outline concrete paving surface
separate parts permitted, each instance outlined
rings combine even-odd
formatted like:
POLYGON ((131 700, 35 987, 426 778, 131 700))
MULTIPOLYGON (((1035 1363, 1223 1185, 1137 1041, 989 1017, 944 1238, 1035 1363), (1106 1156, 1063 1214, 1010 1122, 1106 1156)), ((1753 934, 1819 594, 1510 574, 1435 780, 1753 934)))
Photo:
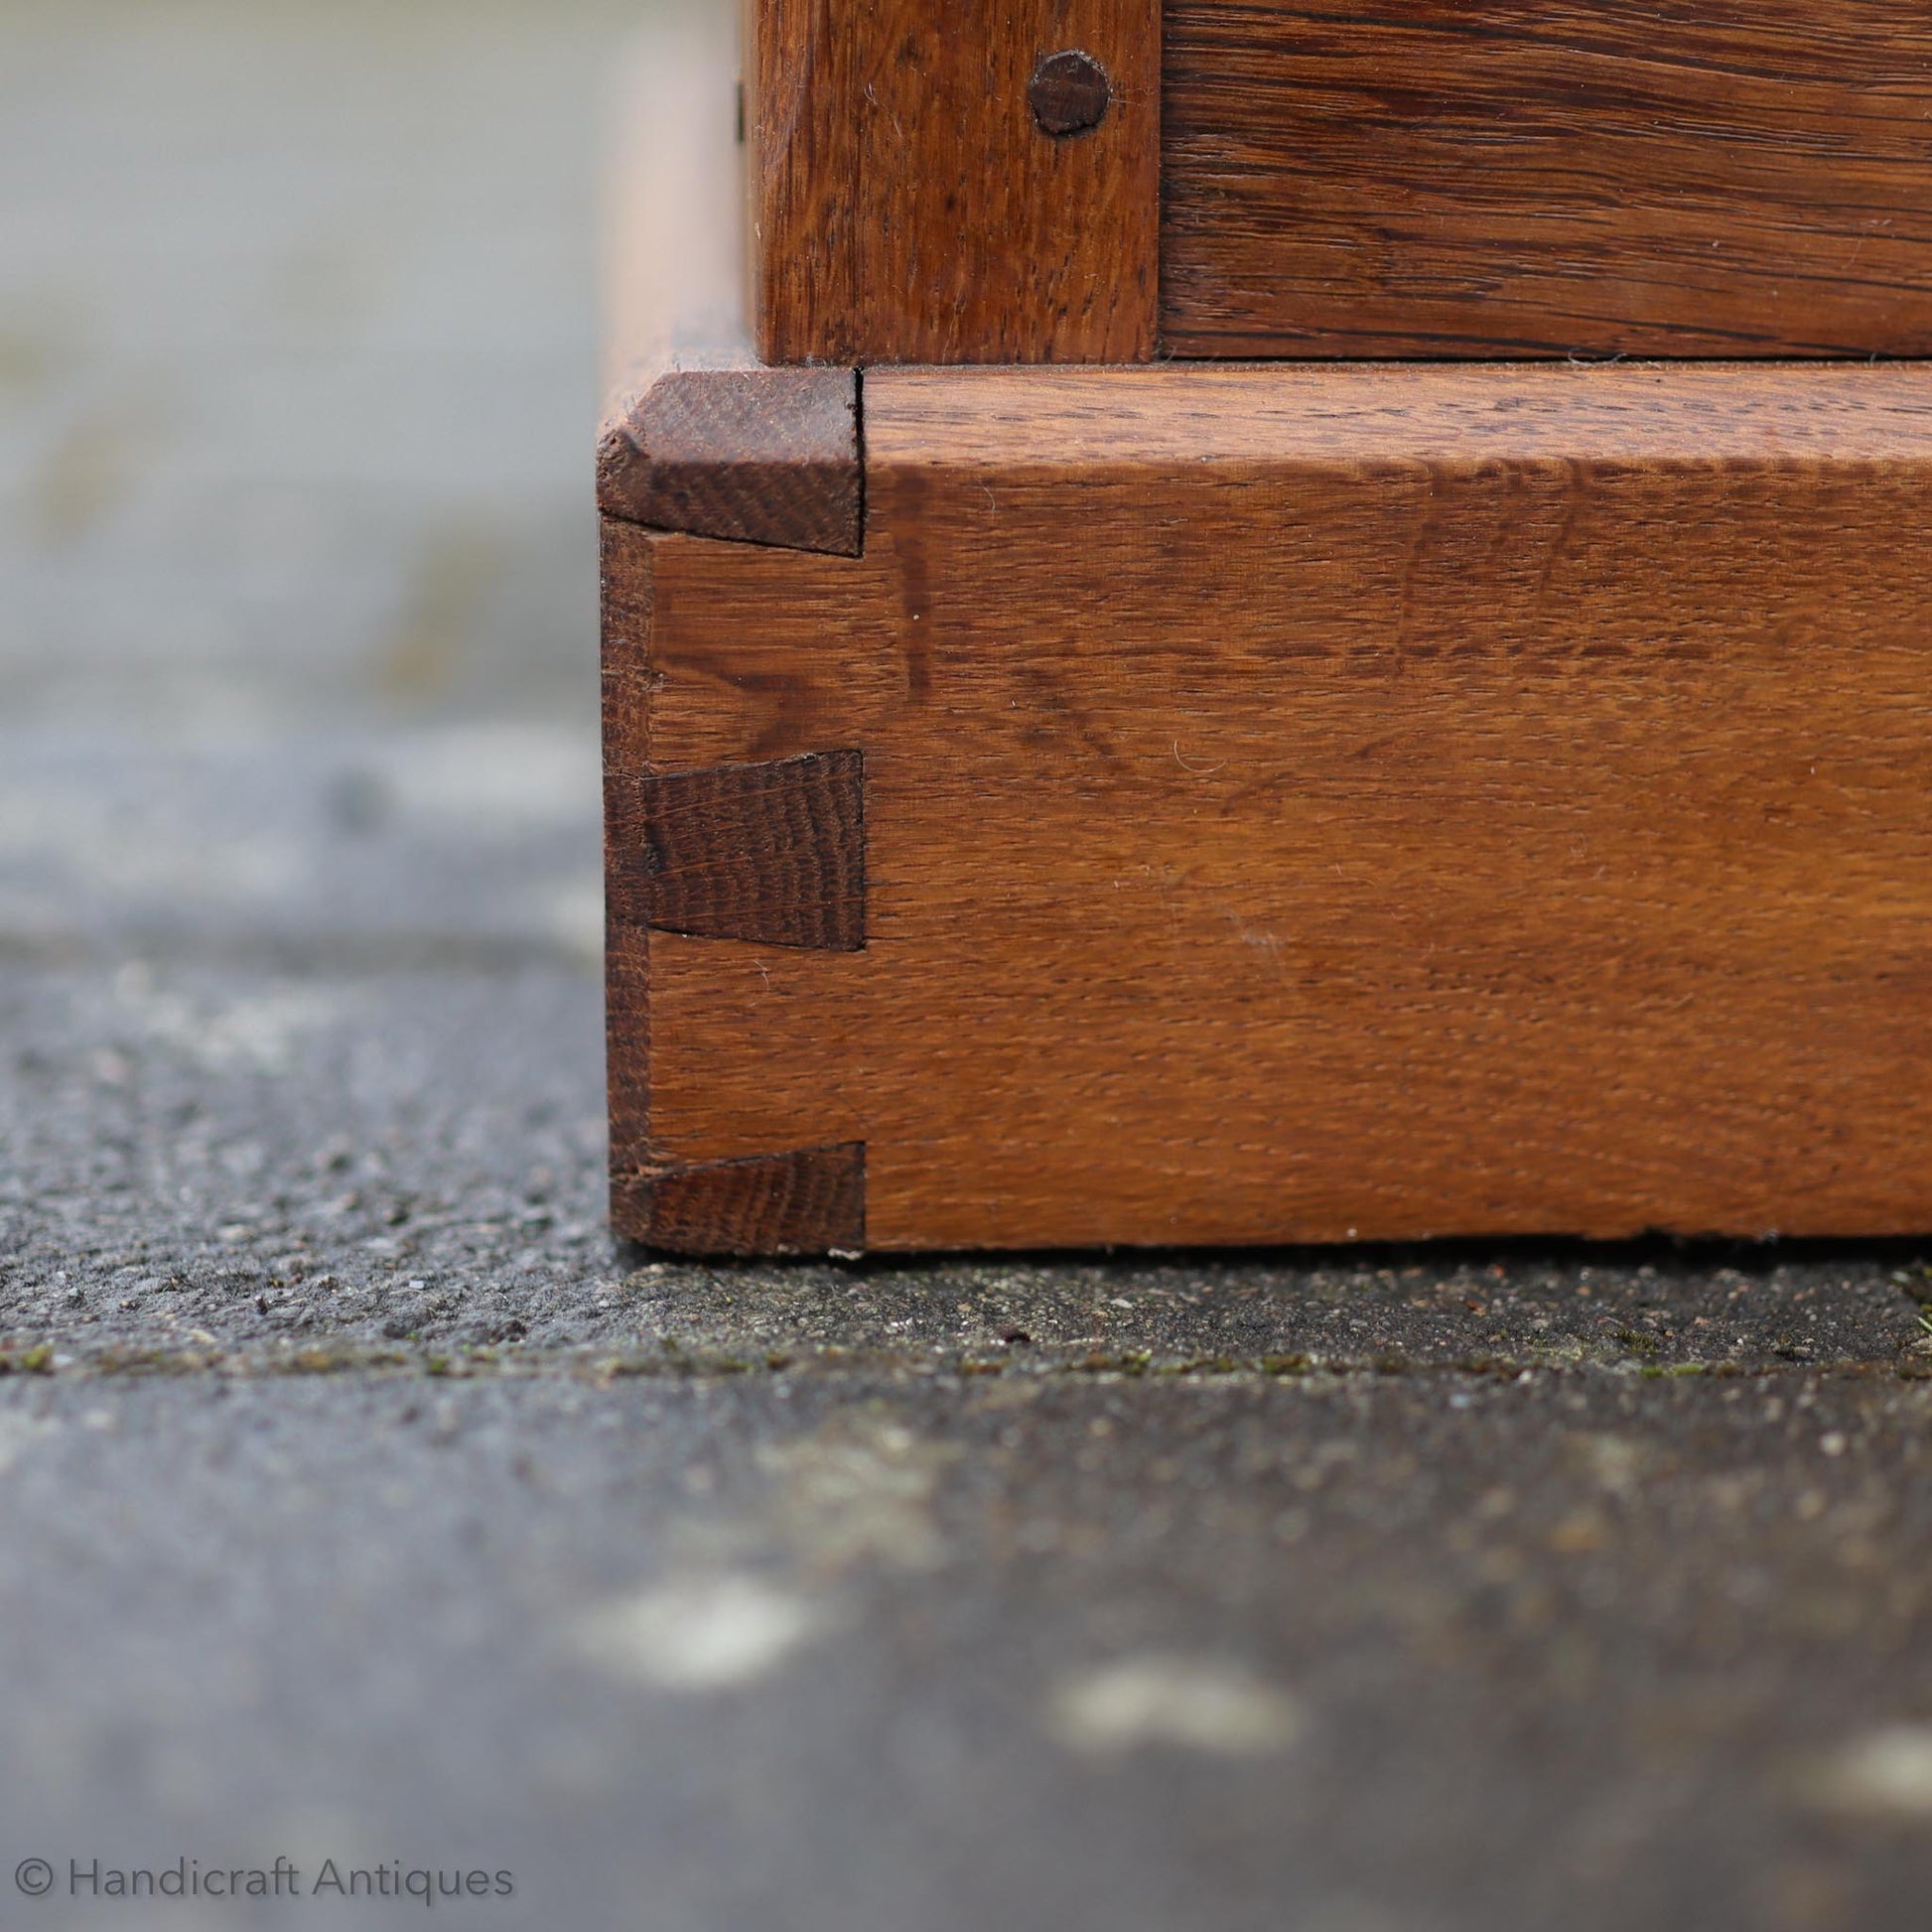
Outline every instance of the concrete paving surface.
POLYGON ((688 1932, 935 1932, 972 1927, 1391 1932, 1912 1927, 1932 1914, 1932 1247, 1559 1247, 699 1268, 613 1250, 602 1224, 593 547, 588 497, 597 85, 635 10, 595 0, 124 0, 0 5, 0 1927, 444 1926, 688 1932))

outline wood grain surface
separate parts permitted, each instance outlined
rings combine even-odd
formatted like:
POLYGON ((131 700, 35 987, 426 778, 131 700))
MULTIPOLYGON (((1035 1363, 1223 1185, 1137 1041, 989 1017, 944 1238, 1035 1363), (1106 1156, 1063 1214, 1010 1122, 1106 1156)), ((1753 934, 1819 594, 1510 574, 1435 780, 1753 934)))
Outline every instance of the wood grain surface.
MULTIPOLYGON (((1467 1233, 1898 1232, 1932 1225, 1932 370, 1629 366, 883 371, 868 378, 868 543, 861 559, 648 537, 650 594, 612 600, 616 755, 671 771, 854 746, 866 754, 868 948, 848 954, 656 933, 649 940, 648 1120, 625 1129, 640 1170, 864 1143, 867 1241, 876 1248, 1316 1240, 1467 1233)), ((634 1100, 621 1012, 613 1038, 618 1112, 634 1100)))
POLYGON ((1161 332, 1165 348, 1182 355, 1481 357, 1500 354, 1926 355, 1932 348, 1932 15, 1916 0, 1389 0, 1338 12, 1292 0, 1166 0, 1161 332))
POLYGON ((845 751, 664 773, 614 773, 609 824, 609 901, 613 918, 664 931, 841 951, 864 949, 866 910, 863 753, 845 751))
POLYGON ((613 121, 622 134, 610 176, 611 234, 607 249, 606 400, 596 456, 598 503, 604 514, 662 528, 849 554, 860 549, 859 376, 853 368, 771 369, 759 364, 753 345, 745 291, 743 159, 736 138, 738 51, 728 11, 682 8, 668 12, 618 71, 613 121))
POLYGON ((1159 0, 999 0, 999 4, 936 9, 913 0, 751 0, 747 84, 758 345, 766 362, 934 363, 1142 360, 1154 351, 1158 283, 1160 58, 1159 0), (1054 137, 1035 120, 1036 100, 1050 96, 1049 124, 1067 88, 1033 84, 1041 63, 1064 52, 1086 54, 1106 75, 1108 103, 1096 126, 1054 137))
POLYGON ((639 642, 650 634, 654 537, 620 519, 603 520, 603 696, 607 901, 606 974, 612 1226, 619 1235, 659 1247, 703 1254, 786 1253, 863 1248, 865 1240, 865 1160, 863 1144, 790 1150, 720 1162, 682 1163, 659 1158, 651 1132, 651 948, 653 927, 761 944, 855 950, 865 945, 864 766, 860 752, 813 755, 660 774, 649 769, 650 668, 639 642))
POLYGON ((612 1197, 613 1224, 620 1234, 662 1250, 715 1255, 821 1254, 829 1250, 860 1252, 865 1246, 865 1151, 862 1145, 846 1145, 615 1176, 612 1197))
POLYGON ((651 634, 653 536, 637 526, 608 517, 601 519, 602 737, 605 819, 606 922, 605 976, 609 1138, 613 1222, 619 1232, 642 1240, 648 1217, 648 1199, 637 1192, 640 1176, 654 1165, 650 1144, 650 931, 644 921, 626 914, 621 888, 611 884, 629 862, 627 832, 637 779, 648 769, 649 670, 641 642, 651 634))

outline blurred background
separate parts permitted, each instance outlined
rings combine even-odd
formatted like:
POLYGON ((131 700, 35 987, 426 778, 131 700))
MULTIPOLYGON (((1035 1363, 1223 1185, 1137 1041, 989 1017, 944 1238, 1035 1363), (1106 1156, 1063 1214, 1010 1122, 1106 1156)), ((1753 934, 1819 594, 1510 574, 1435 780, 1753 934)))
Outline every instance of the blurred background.
POLYGON ((595 554, 586 452, 595 415, 594 220, 601 79, 638 9, 609 0, 7 0, 0 15, 0 944, 56 950, 102 940, 318 944, 476 942, 592 956, 598 944, 595 554))

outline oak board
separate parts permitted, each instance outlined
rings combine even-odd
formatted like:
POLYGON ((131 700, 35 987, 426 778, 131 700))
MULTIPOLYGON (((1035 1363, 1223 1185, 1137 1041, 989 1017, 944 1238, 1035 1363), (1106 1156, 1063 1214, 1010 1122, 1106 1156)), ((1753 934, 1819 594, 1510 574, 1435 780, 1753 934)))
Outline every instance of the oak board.
POLYGON ((621 529, 609 553, 606 648, 618 770, 684 771, 850 749, 864 756, 865 947, 847 952, 649 932, 647 1018, 620 948, 612 995, 621 1175, 863 1145, 865 1242, 879 1248, 1306 1241, 1486 1233, 1885 1233, 1932 1225, 1932 372, 1911 368, 1622 366, 875 370, 867 377, 865 554, 851 559, 621 529))

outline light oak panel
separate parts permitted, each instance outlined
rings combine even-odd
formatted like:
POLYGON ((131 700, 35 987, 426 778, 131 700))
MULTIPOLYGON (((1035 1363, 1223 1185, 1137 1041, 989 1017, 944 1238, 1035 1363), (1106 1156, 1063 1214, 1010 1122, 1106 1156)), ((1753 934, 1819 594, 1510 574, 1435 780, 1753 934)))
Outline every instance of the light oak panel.
POLYGON ((1165 17, 1162 340, 1179 355, 1417 356, 1563 354, 1919 356, 1932 352, 1932 20, 1917 0, 1409 0, 1332 10, 1290 0, 1167 0, 1165 17))

